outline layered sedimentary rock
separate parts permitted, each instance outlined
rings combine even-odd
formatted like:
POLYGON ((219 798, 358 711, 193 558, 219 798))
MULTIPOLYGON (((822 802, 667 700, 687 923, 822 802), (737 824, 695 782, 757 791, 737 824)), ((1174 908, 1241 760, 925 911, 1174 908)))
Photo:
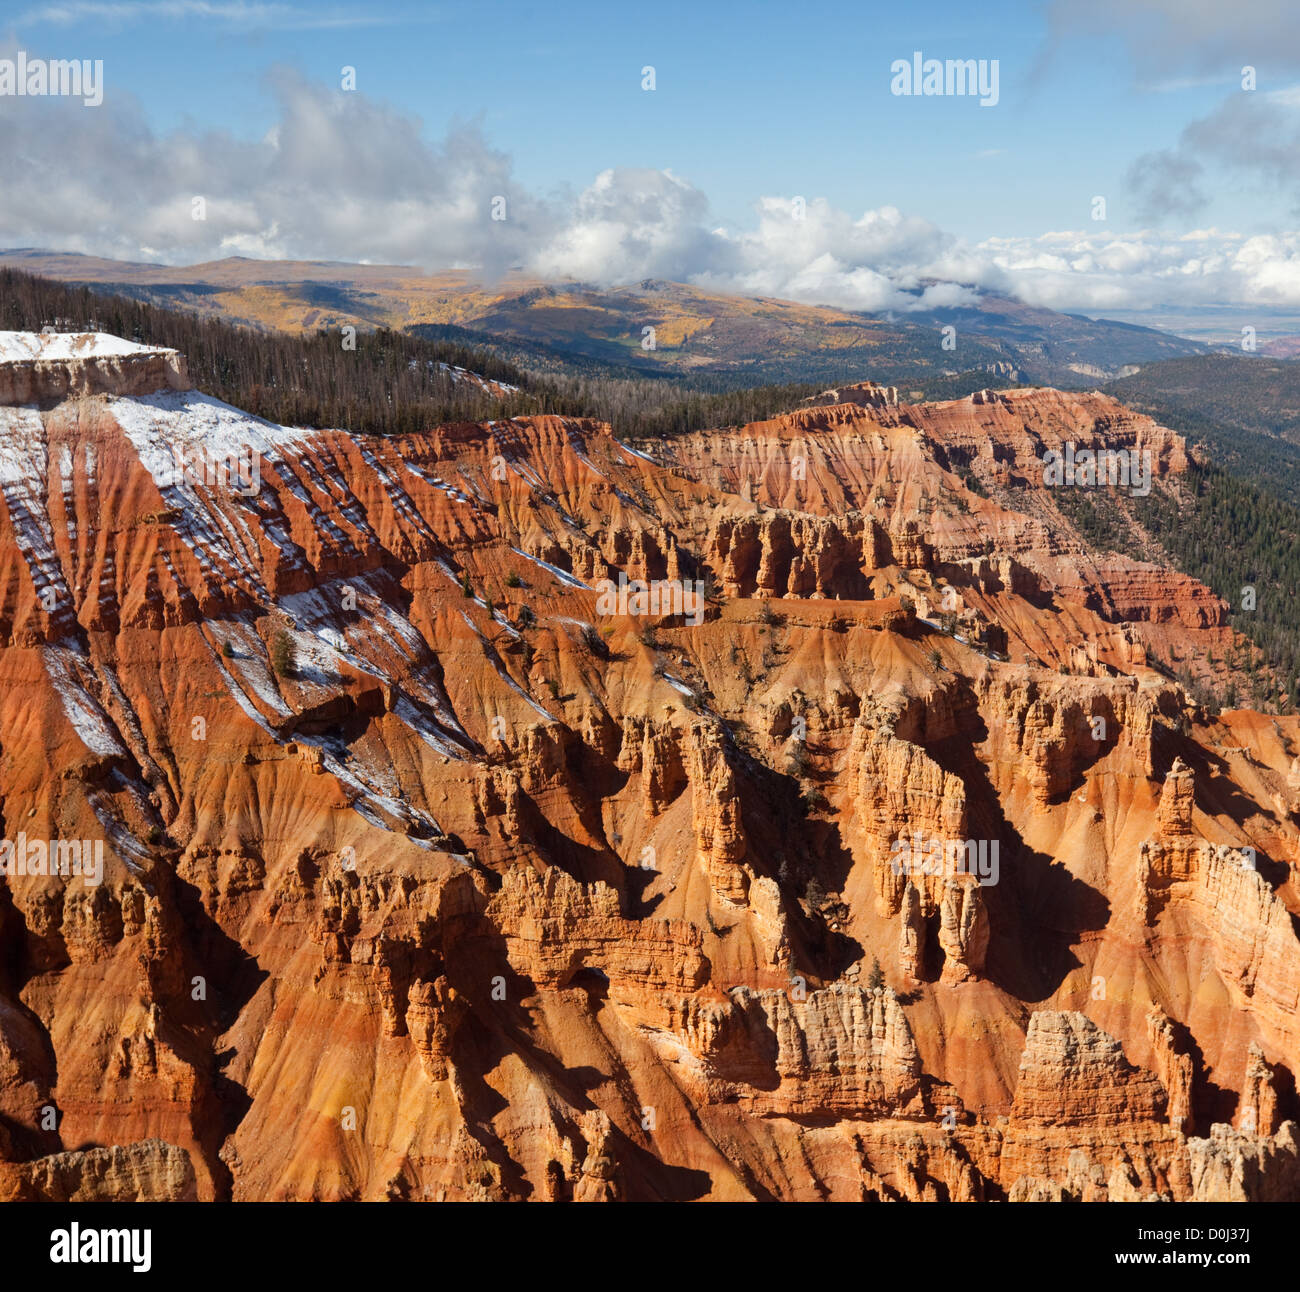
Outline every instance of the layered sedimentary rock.
POLYGON ((1194 1119, 1193 1102, 1194 1068, 1191 1056, 1180 1049, 1180 1040, 1175 1026, 1157 1005, 1147 1015, 1148 1033, 1154 1055, 1154 1070, 1168 1096, 1168 1119, 1173 1128, 1191 1133, 1194 1119))
POLYGON ((98 1202, 107 1201, 194 1201, 197 1197, 194 1168, 185 1150, 155 1139, 141 1143, 60 1153, 21 1164, 0 1163, 0 1201, 98 1202))
POLYGON ((1013 1192, 1024 1195, 1026 1179, 1056 1181, 1072 1193, 1067 1176, 1079 1173, 1071 1158, 1080 1153, 1098 1170, 1094 1183, 1105 1181, 1105 1194, 1115 1201, 1167 1196, 1184 1188, 1185 1163, 1180 1160, 1181 1139, 1164 1125, 1169 1098, 1155 1076, 1128 1063, 1119 1043, 1078 1011, 1039 1011, 1031 1014, 1015 1097, 1012 1103, 1002 1151, 1003 1176, 1014 1175, 1013 1192))
POLYGON ((976 880, 948 878, 940 904, 940 925, 939 940, 946 957, 943 969, 943 980, 951 984, 963 982, 979 974, 984 968, 990 935, 990 928, 981 884, 976 880))
POLYGON ((1155 1076, 1134 1068, 1127 1062, 1118 1042, 1077 1011, 1036 1011, 1030 1018, 1017 1088, 1010 1115, 1011 1126, 1056 1127, 1072 1125, 1099 1126, 1152 1121, 1162 1114, 1168 1099, 1155 1076))
POLYGON ((1274 1085, 1275 1075, 1272 1066, 1268 1064, 1258 1044, 1251 1043, 1238 1115, 1239 1128, 1249 1133, 1271 1138, 1277 1128, 1277 1092, 1274 1085))
POLYGON ((1287 1122, 1272 1139, 1239 1132, 1224 1123, 1216 1124, 1209 1138, 1189 1140, 1188 1147, 1191 1171, 1192 1200, 1201 1202, 1294 1201, 1300 1188, 1300 1173, 1295 1169, 1298 1150, 1294 1122, 1287 1122))
POLYGON ((581 969, 594 968, 619 985, 633 983, 646 992, 695 990, 707 982, 709 965, 699 949, 703 942, 694 926, 651 920, 628 921, 621 916, 618 893, 603 884, 584 886, 556 867, 540 875, 525 866, 508 871, 486 912, 489 923, 504 938, 506 953, 512 967, 541 988, 565 987, 581 969))
POLYGON ((702 725, 691 728, 687 758, 688 778, 692 788, 693 820, 700 862, 718 896, 733 904, 743 904, 747 897, 750 873, 743 865, 746 849, 736 777, 727 759, 724 736, 715 727, 702 725))
POLYGON ((187 389, 179 357, 27 339, 0 354, 0 797, 7 861, 0 895, 0 1196, 469 1200, 1295 1198, 1300 944, 1296 939, 1300 726, 1292 714, 1208 713, 1171 676, 1228 683, 1241 642, 1210 590, 1160 565, 1092 551, 1043 477, 1043 453, 1070 445, 1151 454, 1153 488, 1177 505, 1188 458, 1180 437, 1101 395, 1022 390, 912 406, 884 387, 841 388, 769 422, 629 446, 602 424, 555 416, 442 427, 395 439, 272 426, 187 389), (618 600, 619 579, 655 582, 640 608, 618 600))
POLYGON ((190 388, 185 358, 175 350, 141 345, 100 333, 68 334, 41 334, 0 332, 0 405, 49 404, 76 397, 100 393, 147 395, 164 388, 182 390, 190 388))

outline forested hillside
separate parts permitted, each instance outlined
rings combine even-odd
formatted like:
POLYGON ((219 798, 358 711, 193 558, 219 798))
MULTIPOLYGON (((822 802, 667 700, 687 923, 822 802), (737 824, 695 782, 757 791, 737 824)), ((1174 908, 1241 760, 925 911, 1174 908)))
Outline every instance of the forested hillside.
POLYGON ((545 371, 527 369, 484 346, 469 345, 454 335, 428 336, 389 330, 357 331, 346 349, 341 330, 295 335, 254 329, 0 268, 0 330, 39 330, 48 325, 60 331, 93 330, 182 351, 188 358, 190 377, 199 389, 256 414, 284 424, 344 428, 374 434, 408 434, 450 421, 480 421, 542 412, 591 417, 609 422, 620 434, 636 438, 671 435, 712 426, 741 424, 782 412, 819 389, 813 382, 719 390, 713 378, 641 378, 613 375, 597 362, 571 373, 558 360, 545 371), (496 396, 446 370, 454 366, 518 389, 496 396))
POLYGON ((1249 693, 1241 693, 1233 684, 1217 695, 1189 686, 1202 702, 1230 707, 1248 703, 1263 710, 1292 710, 1300 705, 1300 633, 1295 610, 1295 589, 1300 578, 1300 508, 1251 481, 1235 476, 1215 463, 1193 460, 1177 491, 1157 486, 1147 497, 1129 499, 1129 510, 1157 547, 1142 541, 1104 490, 1062 490, 1060 504, 1090 546, 1141 559, 1170 562, 1210 587, 1229 604, 1232 625, 1261 649, 1225 661, 1251 679, 1249 693))

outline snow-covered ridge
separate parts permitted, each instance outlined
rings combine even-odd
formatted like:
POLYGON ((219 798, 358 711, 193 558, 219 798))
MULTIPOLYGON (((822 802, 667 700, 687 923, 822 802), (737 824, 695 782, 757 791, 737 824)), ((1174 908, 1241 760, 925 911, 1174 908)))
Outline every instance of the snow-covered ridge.
POLYGON ((52 361, 152 353, 173 354, 177 351, 143 345, 104 333, 44 333, 9 331, 0 331, 0 363, 35 360, 52 361))
POLYGON ((157 482, 166 484, 177 474, 178 451, 188 447, 200 447, 216 458, 238 457, 252 453, 272 458, 280 447, 312 437, 317 433, 311 429, 286 427, 263 419, 199 391, 161 391, 153 394, 109 400, 111 414, 130 439, 157 482))
POLYGON ((141 395, 164 389, 180 390, 189 388, 185 357, 174 349, 143 345, 107 334, 95 332, 72 333, 0 332, 0 405, 53 403, 62 399, 94 394, 141 395))

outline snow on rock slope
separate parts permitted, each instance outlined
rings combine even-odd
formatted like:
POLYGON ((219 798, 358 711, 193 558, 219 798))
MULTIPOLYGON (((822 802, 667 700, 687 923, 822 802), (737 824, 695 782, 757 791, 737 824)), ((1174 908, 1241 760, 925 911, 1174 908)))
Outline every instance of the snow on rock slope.
POLYGON ((163 388, 186 389, 189 385, 184 357, 175 350, 142 345, 102 333, 58 333, 0 332, 0 404, 49 403, 68 397, 105 392, 125 394, 145 394, 163 388))
POLYGON ((154 353, 177 353, 144 345, 103 333, 76 333, 0 331, 0 363, 31 360, 60 361, 109 357, 132 356, 154 353))

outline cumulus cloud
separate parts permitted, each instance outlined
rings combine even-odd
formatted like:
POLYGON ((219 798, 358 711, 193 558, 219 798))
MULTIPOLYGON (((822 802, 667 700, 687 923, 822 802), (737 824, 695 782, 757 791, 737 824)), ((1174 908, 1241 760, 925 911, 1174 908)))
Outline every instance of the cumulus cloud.
POLYGON ((977 250, 988 258, 998 277, 986 277, 986 284, 1011 293, 1028 303, 1056 309, 1107 310, 1240 299, 1241 282, 1233 270, 1234 250, 1239 239, 1213 231, 1198 239, 1166 238, 1150 231, 1121 235, 1074 231, 1048 233, 1036 238, 990 239, 980 244, 977 250))
POLYGON ((669 172, 646 169, 613 169, 602 172, 565 212, 555 214, 556 230, 533 252, 528 267, 544 277, 568 277, 590 281, 627 281, 644 277, 687 278, 705 272, 727 254, 724 237, 706 228, 709 201, 703 192, 669 172))
MULTIPOLYGON (((237 254, 269 258, 329 259, 467 268, 490 280, 512 269, 544 278, 615 284, 660 277, 725 290, 873 312, 961 306, 986 289, 1052 308, 1098 311, 1176 304, 1300 304, 1300 232, 1248 239, 1212 228, 1178 236, 1152 230, 1117 235, 1098 229, 966 243, 931 222, 888 205, 862 214, 843 211, 821 199, 769 196, 758 199, 750 228, 718 228, 705 191, 670 171, 611 168, 578 193, 544 197, 528 193, 514 177, 511 162, 472 125, 458 126, 437 143, 427 140, 420 121, 354 92, 335 91, 282 71, 273 78, 279 106, 274 127, 252 141, 220 131, 155 133, 131 97, 110 91, 99 109, 69 99, 0 97, 0 243, 182 264, 237 254), (195 220, 195 198, 203 198, 205 219, 195 220)), ((1160 173, 1165 184, 1199 181, 1196 157, 1231 147, 1232 135, 1204 122, 1160 173)), ((1256 143, 1259 166, 1284 166, 1290 142, 1274 137, 1256 143)), ((1274 96, 1271 107, 1294 112, 1274 96)))
POLYGON ((766 197, 758 202, 758 227, 727 239, 732 261, 726 269, 703 276, 703 281, 749 293, 822 303, 849 309, 875 311, 913 307, 928 278, 953 278, 950 261, 957 249, 956 240, 928 221, 886 207, 854 217, 817 198, 797 206, 795 201, 766 197))
POLYGON ((455 128, 438 146, 425 142, 419 121, 360 95, 322 88, 284 70, 273 77, 279 108, 277 124, 259 140, 242 140, 222 131, 153 133, 133 99, 107 92, 103 106, 91 110, 71 99, 0 97, 0 230, 7 245, 33 245, 179 263, 239 253, 278 257, 397 261, 481 268, 495 274, 525 259, 534 239, 549 232, 550 212, 513 185, 509 158, 490 147, 477 128, 455 128))

